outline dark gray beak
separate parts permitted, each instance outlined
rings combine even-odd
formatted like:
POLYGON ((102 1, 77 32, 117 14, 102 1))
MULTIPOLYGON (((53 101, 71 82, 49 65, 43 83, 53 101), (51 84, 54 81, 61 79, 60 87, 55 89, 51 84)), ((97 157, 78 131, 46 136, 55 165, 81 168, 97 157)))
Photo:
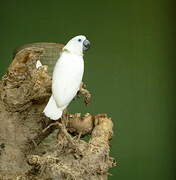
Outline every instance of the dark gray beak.
POLYGON ((89 49, 90 47, 90 42, 88 40, 84 40, 83 43, 83 49, 84 51, 89 49))

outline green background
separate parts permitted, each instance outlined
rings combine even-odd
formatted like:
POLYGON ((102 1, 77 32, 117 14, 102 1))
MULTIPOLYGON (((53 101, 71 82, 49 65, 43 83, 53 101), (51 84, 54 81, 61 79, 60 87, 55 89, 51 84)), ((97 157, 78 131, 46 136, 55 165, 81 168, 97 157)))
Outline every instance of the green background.
POLYGON ((7 0, 1 1, 0 8, 0 75, 3 75, 6 69, 12 60, 12 52, 15 47, 27 43, 44 41, 65 43, 72 37, 76 35, 83 34, 91 41, 92 45, 91 49, 85 54, 85 71, 84 80, 88 85, 88 89, 92 92, 93 96, 92 104, 85 108, 80 101, 74 102, 69 106, 69 112, 109 113, 107 114, 112 117, 114 124, 114 135, 111 144, 111 155, 115 157, 119 165, 111 170, 112 175, 108 179, 130 180, 174 180, 175 178, 175 118, 175 86, 175 49, 174 44, 175 29, 174 4, 169 0, 152 1, 150 0, 136 1, 127 0, 105 1, 66 1, 52 0, 48 1, 40 0, 36 1, 32 0, 28 1, 7 0))

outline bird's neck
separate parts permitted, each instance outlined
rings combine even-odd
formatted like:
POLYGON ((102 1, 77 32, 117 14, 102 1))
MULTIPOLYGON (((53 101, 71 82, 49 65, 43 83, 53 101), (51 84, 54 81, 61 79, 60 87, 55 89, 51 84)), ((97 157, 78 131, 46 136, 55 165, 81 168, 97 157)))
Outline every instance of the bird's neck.
POLYGON ((74 55, 81 56, 83 57, 83 53, 78 51, 72 51, 66 48, 63 48, 62 53, 69 53, 74 55))

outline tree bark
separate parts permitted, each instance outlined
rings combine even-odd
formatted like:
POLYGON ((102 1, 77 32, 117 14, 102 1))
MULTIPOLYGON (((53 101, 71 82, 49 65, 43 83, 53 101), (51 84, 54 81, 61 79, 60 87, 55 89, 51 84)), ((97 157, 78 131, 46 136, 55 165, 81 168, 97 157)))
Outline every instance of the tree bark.
MULTIPOLYGON (((111 139, 113 132, 112 130, 113 124, 110 118, 105 114, 92 115, 88 113, 82 117, 80 113, 72 114, 66 112, 63 116, 62 120, 52 121, 43 115, 43 110, 51 94, 51 78, 47 71, 47 66, 42 66, 37 69, 36 66, 36 61, 41 59, 43 48, 25 48, 17 53, 3 78, 0 83, 0 179, 7 180, 11 179, 14 180, 38 180, 77 179, 84 180, 93 179, 91 180, 107 179, 108 175, 108 169, 116 165, 113 158, 109 156, 109 140, 111 139), (84 136, 91 136, 88 141, 79 138, 84 136)), ((80 91, 85 97, 85 103, 89 102, 91 96, 88 90, 81 87, 80 91)))

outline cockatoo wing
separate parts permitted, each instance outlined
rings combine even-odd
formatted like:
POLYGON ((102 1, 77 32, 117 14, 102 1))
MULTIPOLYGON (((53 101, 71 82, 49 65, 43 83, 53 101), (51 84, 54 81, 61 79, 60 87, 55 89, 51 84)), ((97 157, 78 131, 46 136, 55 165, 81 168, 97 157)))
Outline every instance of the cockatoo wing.
POLYGON ((77 93, 81 84, 84 70, 84 64, 82 56, 78 56, 70 53, 63 53, 60 57, 60 58, 55 67, 53 75, 53 79, 52 88, 53 96, 58 107, 61 108, 68 105, 70 103, 77 93))

